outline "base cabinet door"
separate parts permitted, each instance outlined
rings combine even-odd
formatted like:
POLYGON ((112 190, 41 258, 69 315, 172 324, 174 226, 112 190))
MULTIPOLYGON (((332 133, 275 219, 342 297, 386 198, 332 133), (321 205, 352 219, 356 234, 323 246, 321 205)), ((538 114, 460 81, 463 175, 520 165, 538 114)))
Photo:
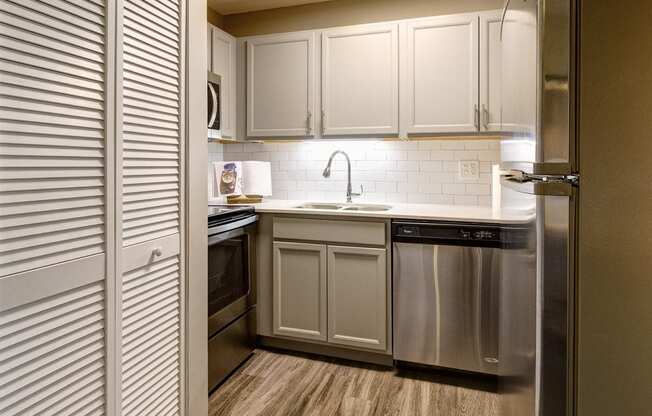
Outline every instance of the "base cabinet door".
POLYGON ((387 284, 386 249, 337 246, 328 246, 328 339, 329 343, 386 351, 387 343, 387 284))
POLYGON ((300 243, 280 242, 274 242, 273 299, 273 331, 275 335, 323 341, 327 340, 326 326, 327 322, 326 317, 327 310, 326 299, 326 273, 327 269, 325 245, 300 243))

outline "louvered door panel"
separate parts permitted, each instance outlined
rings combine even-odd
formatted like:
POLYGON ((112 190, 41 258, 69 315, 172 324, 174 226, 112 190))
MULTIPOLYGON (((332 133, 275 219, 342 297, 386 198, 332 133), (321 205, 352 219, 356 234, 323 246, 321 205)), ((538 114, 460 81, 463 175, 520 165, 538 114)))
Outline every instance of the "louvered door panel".
POLYGON ((123 416, 138 415, 165 415, 178 414, 180 410, 180 351, 181 347, 180 284, 179 258, 176 254, 162 260, 129 271, 124 274, 122 282, 122 389, 121 407, 123 416))
POLYGON ((63 292, 33 301, 5 310, 0 310, 0 412, 3 416, 24 415, 55 416, 104 414, 105 398, 105 327, 104 322, 105 288, 102 279, 76 287, 62 287, 63 292))
POLYGON ((180 266, 182 173, 181 151, 183 102, 182 97, 182 28, 180 3, 173 0, 123 0, 122 53, 118 58, 121 67, 118 102, 120 106, 119 122, 122 196, 118 210, 122 225, 120 236, 122 248, 119 261, 122 278, 118 285, 120 342, 118 408, 122 416, 151 415, 177 415, 181 413, 182 393, 182 275, 180 266))
POLYGON ((179 3, 171 0, 155 2, 144 0, 124 0, 123 52, 123 112, 122 116, 123 146, 123 204, 122 208, 123 230, 123 247, 179 233, 180 181, 180 95, 181 75, 180 24, 179 3))
POLYGON ((0 142, 0 275, 1 277, 105 252, 105 12, 103 1, 21 0, 0 0, 0 142))

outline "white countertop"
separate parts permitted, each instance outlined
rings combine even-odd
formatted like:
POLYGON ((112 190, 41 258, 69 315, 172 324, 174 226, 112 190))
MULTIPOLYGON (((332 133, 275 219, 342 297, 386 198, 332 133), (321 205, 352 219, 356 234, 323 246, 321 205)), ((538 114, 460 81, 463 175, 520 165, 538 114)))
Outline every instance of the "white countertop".
MULTIPOLYGON (((488 223, 515 224, 527 222, 532 216, 532 212, 518 211, 495 210, 490 207, 426 204, 386 203, 378 204, 391 206, 391 210, 383 211, 352 211, 321 209, 314 209, 296 208, 304 203, 317 201, 285 200, 267 200, 258 204, 253 204, 257 212, 264 213, 298 214, 307 215, 323 215, 340 217, 355 217, 380 218, 433 220, 444 221, 477 222, 488 223)), ((359 205, 374 205, 375 203, 360 202, 359 205)), ((340 203, 338 200, 333 202, 340 203)), ((318 201, 322 203, 326 201, 318 201)))

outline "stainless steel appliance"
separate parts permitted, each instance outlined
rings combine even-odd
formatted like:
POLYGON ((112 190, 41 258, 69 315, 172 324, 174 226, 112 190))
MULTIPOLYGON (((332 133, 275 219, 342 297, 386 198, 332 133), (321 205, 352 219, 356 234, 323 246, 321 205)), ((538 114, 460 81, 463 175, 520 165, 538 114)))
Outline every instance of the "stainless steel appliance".
POLYGON ((500 360, 501 416, 559 415, 572 415, 574 356, 574 259, 577 201, 579 188, 575 140, 575 110, 576 2, 571 0, 506 0, 501 24, 502 64, 501 118, 502 130, 502 209, 524 213, 523 228, 528 231, 523 244, 504 249, 502 262, 503 276, 501 293, 500 360))
POLYGON ((393 257, 393 327, 395 360, 497 375, 499 357, 498 352, 499 302, 502 228, 496 225, 394 221, 392 225, 393 257))
POLYGON ((208 82, 207 83, 208 122, 208 139, 221 139, 221 78, 220 76, 209 71, 207 75, 208 82))
POLYGON ((209 206, 208 215, 208 345, 208 379, 209 391, 214 389, 222 381, 250 355, 255 346, 256 321, 255 252, 255 235, 257 224, 257 218, 252 207, 209 206))

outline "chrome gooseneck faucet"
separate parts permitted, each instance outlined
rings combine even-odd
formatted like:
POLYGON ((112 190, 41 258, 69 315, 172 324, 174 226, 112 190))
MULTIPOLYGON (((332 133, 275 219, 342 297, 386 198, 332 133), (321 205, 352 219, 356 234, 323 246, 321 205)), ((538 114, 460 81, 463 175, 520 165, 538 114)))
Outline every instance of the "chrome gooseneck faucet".
POLYGON ((335 150, 331 155, 329 159, 326 167, 323 172, 323 177, 329 178, 331 173, 331 165, 334 158, 338 154, 342 154, 346 158, 347 164, 348 183, 347 184, 347 203, 352 203, 352 196, 361 196, 364 190, 361 184, 360 189, 360 193, 352 193, 351 176, 351 164, 349 156, 345 152, 340 150, 335 150))

